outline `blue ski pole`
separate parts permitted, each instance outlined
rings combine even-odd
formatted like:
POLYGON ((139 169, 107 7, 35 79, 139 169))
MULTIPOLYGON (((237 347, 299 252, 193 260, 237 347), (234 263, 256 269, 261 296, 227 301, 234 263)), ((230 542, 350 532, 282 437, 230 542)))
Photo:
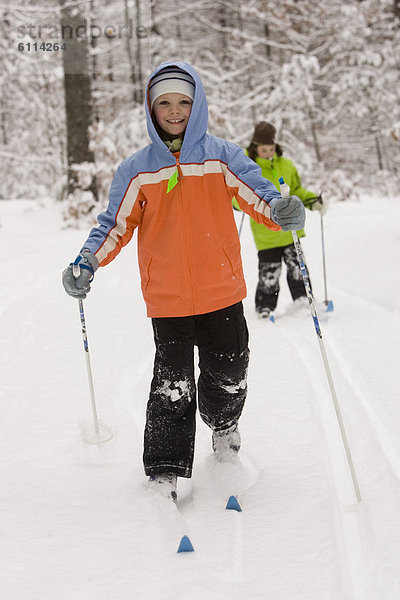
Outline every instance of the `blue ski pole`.
MULTIPOLYGON (((354 489, 358 502, 361 502, 361 494, 354 466, 339 404, 331 372, 323 341, 317 313, 314 302, 310 285, 307 271, 305 267, 302 251, 296 231, 292 231, 292 235, 303 280, 314 324, 325 369, 341 434, 353 483, 354 489)), ((282 198, 288 197, 290 193, 290 189, 282 177, 279 178, 280 188, 282 198)))

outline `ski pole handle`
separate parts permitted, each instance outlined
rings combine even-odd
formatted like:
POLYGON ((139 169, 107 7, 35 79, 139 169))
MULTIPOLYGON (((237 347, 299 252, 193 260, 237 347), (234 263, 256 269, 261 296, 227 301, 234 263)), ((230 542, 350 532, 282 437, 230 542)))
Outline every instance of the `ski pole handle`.
POLYGON ((288 198, 290 194, 290 186, 285 183, 283 178, 281 177, 279 178, 281 197, 284 198, 288 198))

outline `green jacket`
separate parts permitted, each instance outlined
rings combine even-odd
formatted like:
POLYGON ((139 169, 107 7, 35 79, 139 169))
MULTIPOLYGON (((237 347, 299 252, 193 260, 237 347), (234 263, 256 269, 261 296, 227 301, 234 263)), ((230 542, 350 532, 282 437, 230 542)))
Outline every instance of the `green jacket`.
MULTIPOLYGON (((272 161, 268 159, 256 158, 256 162, 261 168, 263 176, 274 184, 279 191, 279 179, 281 176, 290 187, 290 194, 298 196, 303 202, 306 208, 310 208, 311 203, 311 199, 316 197, 316 194, 307 190, 301 186, 301 180, 296 168, 292 161, 282 156, 280 157, 275 153, 272 161)), ((284 247, 293 243, 292 232, 276 231, 272 231, 268 229, 264 225, 256 223, 253 219, 250 219, 251 227, 255 242, 258 251, 271 248, 284 247)), ((303 237, 305 233, 303 229, 297 232, 299 237, 303 237)), ((233 204, 235 208, 240 208, 235 198, 233 204)))

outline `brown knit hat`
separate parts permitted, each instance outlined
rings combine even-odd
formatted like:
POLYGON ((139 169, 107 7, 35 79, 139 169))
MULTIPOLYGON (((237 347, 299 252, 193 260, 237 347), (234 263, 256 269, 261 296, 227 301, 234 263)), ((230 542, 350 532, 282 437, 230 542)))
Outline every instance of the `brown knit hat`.
POLYGON ((271 124, 265 121, 261 121, 256 124, 252 138, 251 143, 259 145, 271 145, 275 144, 275 135, 276 131, 275 127, 271 124))

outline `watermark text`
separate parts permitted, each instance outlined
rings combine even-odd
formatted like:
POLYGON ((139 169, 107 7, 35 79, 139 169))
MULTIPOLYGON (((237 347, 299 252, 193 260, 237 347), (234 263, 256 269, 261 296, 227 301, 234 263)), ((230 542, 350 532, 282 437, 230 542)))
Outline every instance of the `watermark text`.
POLYGON ((147 37, 147 27, 135 25, 130 18, 128 24, 110 25, 102 26, 88 22, 85 18, 83 22, 76 26, 65 24, 57 25, 48 23, 38 24, 28 24, 18 25, 16 29, 17 38, 22 39, 29 37, 33 40, 64 40, 62 41, 87 39, 89 40, 98 39, 102 37, 112 40, 127 37, 131 38, 136 37, 142 39, 147 37))

